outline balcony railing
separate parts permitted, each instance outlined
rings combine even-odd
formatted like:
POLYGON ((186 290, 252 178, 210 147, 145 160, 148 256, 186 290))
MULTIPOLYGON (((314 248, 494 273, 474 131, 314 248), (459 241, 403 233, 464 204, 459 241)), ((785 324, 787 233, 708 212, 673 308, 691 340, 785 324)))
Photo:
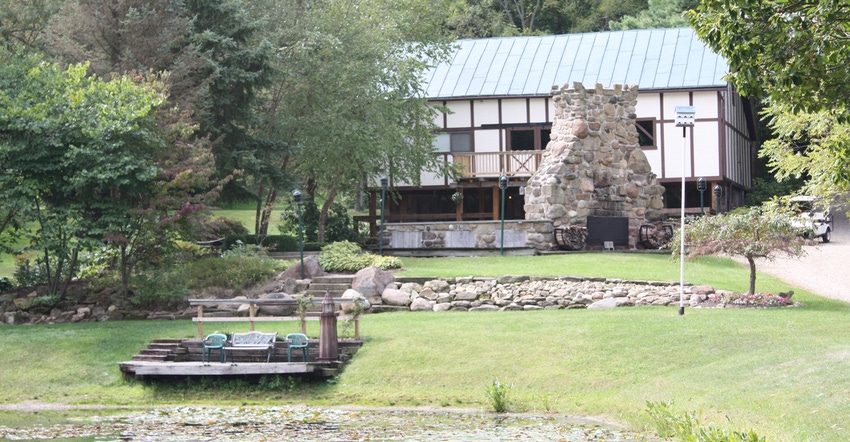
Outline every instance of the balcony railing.
POLYGON ((454 163, 462 165, 463 169, 461 173, 463 177, 497 177, 503 174, 507 176, 530 176, 539 168, 543 150, 533 150, 531 151, 518 151, 475 153, 452 153, 454 163))

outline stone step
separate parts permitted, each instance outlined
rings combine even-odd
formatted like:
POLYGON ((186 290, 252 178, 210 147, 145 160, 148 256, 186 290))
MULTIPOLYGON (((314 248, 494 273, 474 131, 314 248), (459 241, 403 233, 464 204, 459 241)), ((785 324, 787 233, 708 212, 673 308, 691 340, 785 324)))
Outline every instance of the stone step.
POLYGON ((330 283, 344 283, 350 285, 353 280, 353 275, 326 275, 322 276, 318 276, 311 279, 311 284, 321 283, 323 284, 330 283))
POLYGON ((338 291, 340 290, 344 291, 351 287, 350 283, 347 284, 343 283, 313 283, 309 286, 308 290, 315 291, 322 291, 326 290, 331 291, 338 291))

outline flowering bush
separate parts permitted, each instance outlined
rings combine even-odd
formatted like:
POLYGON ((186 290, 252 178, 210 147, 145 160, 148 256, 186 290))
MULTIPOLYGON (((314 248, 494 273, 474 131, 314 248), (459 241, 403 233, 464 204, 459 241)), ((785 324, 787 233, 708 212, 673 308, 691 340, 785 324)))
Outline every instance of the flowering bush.
POLYGON ((709 300, 715 302, 735 305, 755 307, 781 307, 795 304, 790 299, 776 295, 760 293, 748 294, 740 294, 734 293, 732 294, 713 294, 709 296, 709 300))

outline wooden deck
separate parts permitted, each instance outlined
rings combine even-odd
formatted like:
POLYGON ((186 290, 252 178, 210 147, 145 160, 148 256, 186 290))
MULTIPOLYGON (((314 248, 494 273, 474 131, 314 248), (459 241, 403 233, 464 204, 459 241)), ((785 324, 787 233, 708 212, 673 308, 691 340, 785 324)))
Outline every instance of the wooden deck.
POLYGON ((287 361, 287 348, 285 343, 279 341, 276 347, 272 362, 265 362, 266 351, 241 351, 228 354, 225 363, 221 363, 218 351, 213 349, 209 362, 202 362, 202 347, 200 339, 156 339, 134 356, 132 360, 117 363, 124 376, 140 379, 175 376, 243 376, 266 375, 300 375, 320 377, 331 377, 337 375, 363 344, 363 340, 344 340, 338 342, 339 358, 335 361, 319 361, 319 340, 311 340, 309 350, 309 362, 303 361, 301 350, 292 352, 292 362, 280 362, 287 361))

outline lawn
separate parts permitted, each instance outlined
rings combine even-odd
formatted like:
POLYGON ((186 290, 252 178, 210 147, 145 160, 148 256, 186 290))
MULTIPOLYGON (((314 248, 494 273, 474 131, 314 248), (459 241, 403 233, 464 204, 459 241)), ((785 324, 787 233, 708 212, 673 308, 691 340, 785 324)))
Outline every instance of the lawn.
MULTIPOLYGON (((198 403, 202 404, 263 405, 299 403, 323 405, 356 404, 395 407, 410 406, 486 408, 485 387, 496 379, 512 385, 510 409, 517 411, 603 416, 638 429, 646 425, 646 401, 672 401, 677 412, 702 410, 703 420, 734 429, 753 429, 775 441, 847 441, 845 418, 850 412, 850 356, 845 339, 850 331, 850 306, 795 289, 795 298, 806 306, 782 309, 689 309, 680 317, 675 307, 649 307, 588 310, 471 313, 467 312, 367 314, 360 328, 367 342, 341 376, 330 382, 273 387, 198 382, 166 385, 122 381, 116 362, 127 360, 154 337, 192 337, 196 330, 190 321, 117 322, 5 327, 0 349, 0 404, 27 401, 140 405, 198 403)), ((486 258, 404 259, 408 274, 431 274, 443 268, 466 275, 525 274, 590 274, 628 279, 678 280, 678 264, 663 256, 632 254, 578 254, 561 256, 486 258)), ((687 263, 686 280, 731 288, 746 287, 747 269, 723 258, 687 263)), ((788 286, 766 275, 759 275, 758 287, 774 292, 788 286)), ((286 333, 297 324, 263 324, 258 329, 286 333)))

